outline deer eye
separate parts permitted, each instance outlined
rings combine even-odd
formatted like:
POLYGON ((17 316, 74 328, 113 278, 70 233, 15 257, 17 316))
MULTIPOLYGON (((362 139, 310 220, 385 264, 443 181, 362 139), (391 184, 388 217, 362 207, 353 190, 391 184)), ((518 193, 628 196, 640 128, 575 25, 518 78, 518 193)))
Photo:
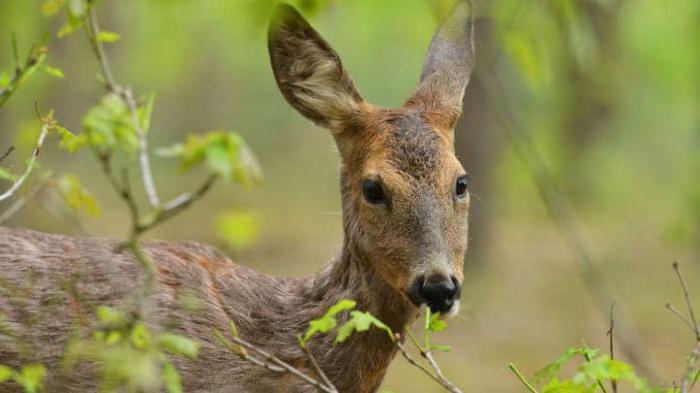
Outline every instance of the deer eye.
POLYGON ((455 193, 457 197, 463 197, 466 195, 468 187, 470 180, 468 176, 467 175, 463 175, 457 179, 455 186, 455 193))
POLYGON ((363 196, 367 202, 374 205, 384 203, 386 202, 386 196, 384 192, 380 183, 376 181, 367 179, 362 181, 362 186, 363 196))

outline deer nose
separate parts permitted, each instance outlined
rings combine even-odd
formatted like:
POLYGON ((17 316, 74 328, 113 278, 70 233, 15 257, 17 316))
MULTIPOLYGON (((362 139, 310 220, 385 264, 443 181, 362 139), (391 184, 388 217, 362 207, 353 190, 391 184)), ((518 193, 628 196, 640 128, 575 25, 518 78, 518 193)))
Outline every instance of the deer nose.
POLYGON ((460 294, 460 286, 455 277, 447 277, 441 274, 436 274, 426 278, 419 290, 419 295, 430 308, 432 312, 440 312, 442 313, 450 311, 460 294))

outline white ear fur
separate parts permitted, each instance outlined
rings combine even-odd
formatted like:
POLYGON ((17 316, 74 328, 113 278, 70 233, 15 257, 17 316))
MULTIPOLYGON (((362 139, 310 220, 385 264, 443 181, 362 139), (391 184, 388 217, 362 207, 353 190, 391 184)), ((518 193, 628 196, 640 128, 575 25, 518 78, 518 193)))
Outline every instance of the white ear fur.
POLYGON ((320 126, 333 129, 353 115, 359 108, 363 101, 352 80, 344 69, 338 55, 330 46, 303 18, 298 12, 288 5, 279 4, 271 22, 268 34, 268 44, 272 66, 279 88, 288 102, 302 114, 320 126))

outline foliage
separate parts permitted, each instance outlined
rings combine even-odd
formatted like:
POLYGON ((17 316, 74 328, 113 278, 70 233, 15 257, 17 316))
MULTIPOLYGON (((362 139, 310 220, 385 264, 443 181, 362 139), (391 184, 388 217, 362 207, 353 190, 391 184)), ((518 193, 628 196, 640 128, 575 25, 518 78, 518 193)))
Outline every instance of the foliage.
POLYGON ((204 165, 209 171, 218 175, 227 180, 232 180, 247 185, 258 183, 261 179, 260 167, 250 149, 241 137, 233 132, 218 130, 202 135, 189 135, 184 143, 179 143, 167 148, 158 149, 159 155, 167 157, 178 157, 181 161, 181 169, 186 172, 199 165, 204 165))
MULTIPOLYGON (((635 392, 644 393, 672 393, 674 389, 654 388, 649 387, 646 381, 635 373, 633 367, 622 361, 613 359, 597 350, 585 346, 569 348, 535 374, 534 380, 541 388, 541 393, 593 393, 599 391, 604 393, 608 392, 606 385, 611 382, 627 382, 635 392), (562 377, 560 373, 563 366, 570 363, 577 358, 581 359, 574 374, 569 377, 562 377)), ((524 379, 514 366, 510 367, 531 392, 534 388, 528 381, 524 379)))
POLYGON ((22 388, 25 393, 33 393, 43 391, 44 383, 44 379, 46 375, 46 370, 44 366, 37 364, 29 364, 17 370, 7 366, 0 365, 0 384, 10 381, 14 382, 22 388))
POLYGON ((309 340, 318 333, 328 333, 337 327, 336 336, 334 340, 334 345, 345 342, 354 332, 364 332, 373 327, 377 328, 386 332, 392 341, 395 339, 392 330, 384 323, 368 312, 353 310, 356 305, 356 301, 345 299, 341 299, 335 305, 331 306, 321 318, 309 321, 309 327, 303 336, 299 338, 299 342, 302 347, 306 346, 309 340), (338 324, 337 315, 344 311, 350 311, 349 316, 345 322, 338 328, 338 324))
POLYGON ((76 211, 82 211, 91 216, 99 218, 101 214, 97 201, 89 191, 85 189, 78 177, 72 174, 65 174, 57 179, 58 190, 63 199, 70 208, 76 211))
POLYGON ((170 358, 172 355, 193 358, 198 355, 199 343, 186 337, 169 332, 154 333, 135 317, 113 308, 102 306, 97 308, 98 328, 90 340, 75 340, 67 347, 65 365, 70 368, 80 361, 93 361, 100 367, 102 390, 113 390, 119 387, 147 391, 164 385, 169 393, 177 393, 182 391, 181 381, 179 375, 170 358))

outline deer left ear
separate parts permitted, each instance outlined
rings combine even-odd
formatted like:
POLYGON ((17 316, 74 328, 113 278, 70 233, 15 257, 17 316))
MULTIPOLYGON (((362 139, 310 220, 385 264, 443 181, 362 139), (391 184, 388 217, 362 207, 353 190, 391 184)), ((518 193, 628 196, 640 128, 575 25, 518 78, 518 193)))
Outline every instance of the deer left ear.
POLYGON ((294 8, 286 4, 279 4, 272 18, 268 33, 268 45, 273 71, 279 88, 288 102, 303 115, 318 125, 335 130, 341 123, 350 118, 359 110, 363 101, 352 80, 343 67, 340 58, 331 47, 294 8))
POLYGON ((425 58, 419 86, 416 92, 405 105, 415 107, 428 111, 443 112, 461 114, 462 100, 472 71, 474 60, 474 54, 472 10, 466 1, 462 0, 455 9, 450 17, 439 29, 433 38, 425 58))

